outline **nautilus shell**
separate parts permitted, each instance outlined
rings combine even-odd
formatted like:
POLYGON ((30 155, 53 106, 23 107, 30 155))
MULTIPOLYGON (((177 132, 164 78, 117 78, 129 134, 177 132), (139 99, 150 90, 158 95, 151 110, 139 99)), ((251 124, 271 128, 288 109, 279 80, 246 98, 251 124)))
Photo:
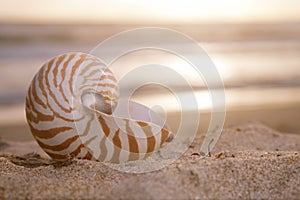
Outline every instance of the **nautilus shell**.
POLYGON ((44 64, 32 80, 26 98, 26 118, 31 131, 34 137, 42 149, 51 157, 56 160, 62 160, 72 158, 77 158, 116 163, 124 162, 133 160, 144 159, 152 153, 160 148, 166 140, 173 135, 166 125, 154 122, 161 120, 150 109, 140 104, 130 101, 123 101, 119 100, 119 89, 117 80, 111 70, 96 57, 88 54, 76 52, 74 53, 67 53, 53 58, 44 64), (116 107, 120 110, 128 110, 129 114, 122 117, 114 115, 116 107), (149 113, 154 116, 152 121, 149 116, 149 113))

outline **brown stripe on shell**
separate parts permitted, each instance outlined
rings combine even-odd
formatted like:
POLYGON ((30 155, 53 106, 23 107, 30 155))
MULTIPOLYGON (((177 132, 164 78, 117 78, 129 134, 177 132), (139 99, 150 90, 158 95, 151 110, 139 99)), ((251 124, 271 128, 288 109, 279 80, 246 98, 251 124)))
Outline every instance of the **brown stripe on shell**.
POLYGON ((32 96, 33 96, 36 103, 37 103, 45 109, 47 108, 46 104, 43 102, 37 94, 36 88, 37 86, 36 81, 37 83, 37 78, 34 78, 32 87, 30 88, 32 89, 31 92, 32 96))
POLYGON ((44 83, 44 78, 45 80, 44 74, 46 66, 45 64, 43 67, 38 73, 36 78, 38 79, 38 85, 41 91, 43 96, 47 99, 47 93, 45 89, 43 84, 41 83, 44 83))
MULTIPOLYGON (((87 71, 96 66, 102 66, 100 65, 104 66, 106 65, 102 63, 97 60, 94 61, 85 66, 85 68, 81 70, 80 74, 78 75, 80 76, 85 75, 83 74, 87 73, 87 71)), ((89 57, 88 60, 91 60, 89 57)))
POLYGON ((86 54, 82 54, 81 56, 80 54, 80 59, 76 61, 74 65, 72 66, 70 78, 68 82, 69 86, 69 89, 72 95, 74 96, 73 85, 73 81, 74 75, 76 71, 86 59, 87 55, 86 54))
POLYGON ((59 85, 59 90, 64 100, 64 101, 69 103, 69 101, 64 92, 63 87, 63 83, 66 77, 66 72, 68 68, 69 63, 73 60, 76 55, 76 53, 71 53, 73 54, 70 54, 68 59, 63 63, 63 66, 61 70, 60 69, 62 79, 59 85))
MULTIPOLYGON (((96 83, 88 85, 84 85, 84 82, 83 85, 78 89, 81 90, 82 90, 86 88, 97 87, 108 87, 114 89, 118 87, 116 84, 104 83, 96 83)), ((84 80, 87 81, 89 80, 84 80)), ((97 79, 96 80, 97 82, 97 79)))
POLYGON ((65 54, 63 55, 62 55, 59 57, 53 70, 53 80, 55 87, 58 87, 57 79, 58 75, 58 69, 63 60, 65 59, 67 55, 65 54))
POLYGON ((84 159, 91 160, 93 156, 92 155, 88 150, 87 154, 82 158, 84 159))
POLYGON ((100 152, 99 158, 98 159, 99 161, 103 161, 105 160, 108 153, 108 151, 105 143, 106 141, 106 137, 104 136, 101 140, 99 144, 100 152))
MULTIPOLYGON (((51 89, 50 83, 49 80, 50 67, 53 64, 54 60, 53 58, 49 63, 45 73, 45 82, 50 96, 54 101, 58 107, 64 111, 64 112, 69 113, 72 111, 71 108, 66 108, 61 104, 60 103, 56 97, 54 93, 51 89)), ((62 93, 62 91, 59 92, 62 93)))
POLYGON ((90 115, 91 117, 89 121, 88 121, 84 131, 82 134, 80 134, 81 137, 84 136, 88 135, 89 132, 91 127, 91 124, 94 119, 94 115, 90 115))
POLYGON ((130 129, 129 120, 126 120, 126 131, 128 138, 129 148, 130 152, 137 153, 139 153, 139 148, 138 143, 131 128, 130 129))
POLYGON ((141 121, 135 121, 137 122, 139 126, 144 127, 148 126, 148 123, 141 121))
POLYGON ((121 149, 122 147, 122 142, 121 142, 119 134, 120 130, 119 128, 115 133, 112 140, 113 140, 113 144, 116 146, 121 149))
POLYGON ((147 138, 147 153, 153 152, 155 147, 156 141, 156 139, 152 132, 152 128, 151 127, 148 123, 140 121, 137 121, 137 124, 140 125, 140 126, 144 132, 147 138))
MULTIPOLYGON (((37 123, 41 121, 52 121, 54 120, 54 116, 52 115, 47 115, 40 112, 36 109, 32 100, 31 96, 31 92, 28 92, 27 98, 28 96, 28 98, 26 102, 27 107, 30 108, 30 114, 28 111, 26 114, 27 120, 31 122, 37 123), (32 112, 36 113, 37 116, 35 117, 32 113, 32 112)), ((31 86, 29 89, 31 90, 31 86)))
POLYGON ((61 75, 62 79, 60 83, 60 87, 64 81, 66 77, 66 73, 69 63, 73 60, 76 55, 76 53, 71 53, 73 54, 70 54, 68 59, 63 63, 63 66, 61 70, 61 75))
POLYGON ((49 149, 55 151, 61 151, 68 148, 72 143, 76 141, 79 137, 80 136, 76 135, 66 140, 60 144, 56 145, 49 145, 45 144, 42 142, 38 140, 37 141, 41 147, 45 149, 49 149))
POLYGON ((43 130, 36 129, 29 123, 30 128, 32 133, 33 133, 33 135, 38 137, 39 138, 44 139, 48 139, 52 138, 61 133, 66 131, 73 130, 73 128, 71 127, 65 127, 67 126, 54 128, 43 130))
POLYGON ((117 82, 117 81, 115 77, 111 75, 105 75, 100 77, 100 81, 103 80, 107 79, 111 80, 115 82, 117 82))
POLYGON ((117 101, 119 100, 115 97, 116 98, 111 98, 107 96, 103 96, 104 100, 111 101, 115 103, 119 102, 117 101))
POLYGON ((120 155, 122 147, 122 143, 119 136, 120 129, 118 129, 115 133, 112 139, 114 146, 114 151, 112 157, 110 161, 112 163, 119 163, 120 155))
POLYGON ((104 119, 101 115, 99 115, 98 120, 99 121, 103 131, 106 137, 108 137, 110 132, 110 130, 104 119))
POLYGON ((100 70, 99 69, 95 69, 90 72, 88 72, 90 73, 86 75, 82 78, 84 79, 88 79, 88 77, 90 77, 100 72, 100 70))
POLYGON ((84 143, 85 146, 88 146, 91 142, 97 138, 97 136, 95 136, 91 138, 84 143))
POLYGON ((111 71, 109 67, 106 67, 104 70, 105 73, 110 73, 108 74, 113 75, 112 69, 111 71))
POLYGON ((69 154, 74 157, 75 157, 80 153, 82 148, 84 148, 84 145, 82 144, 80 144, 74 151, 69 154))
POLYGON ((64 155, 54 153, 50 152, 49 153, 46 149, 45 151, 50 157, 56 160, 66 160, 77 156, 81 151, 84 147, 83 143, 82 145, 81 143, 74 151, 68 154, 64 155))
POLYGON ((160 146, 165 142, 169 135, 169 131, 165 130, 167 129, 162 128, 161 131, 161 137, 160 146))
POLYGON ((114 151, 112 157, 109 161, 109 162, 114 163, 119 163, 120 161, 120 157, 121 149, 119 148, 114 148, 114 151))
POLYGON ((131 161, 134 160, 138 160, 139 158, 139 148, 138 143, 136 139, 132 130, 129 125, 129 120, 125 119, 126 123, 126 130, 128 141, 129 151, 130 155, 129 153, 129 159, 127 160, 131 161))

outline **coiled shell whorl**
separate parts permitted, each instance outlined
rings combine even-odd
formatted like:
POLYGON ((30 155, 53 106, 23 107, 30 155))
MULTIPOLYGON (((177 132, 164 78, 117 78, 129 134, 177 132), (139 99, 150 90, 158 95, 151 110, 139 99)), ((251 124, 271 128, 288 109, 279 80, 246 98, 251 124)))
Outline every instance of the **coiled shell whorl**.
POLYGON ((63 54, 53 58, 44 64, 33 79, 29 87, 26 98, 26 118, 31 131, 34 137, 43 150, 52 158, 58 160, 62 160, 72 158, 80 158, 101 161, 117 163, 146 158, 149 154, 157 150, 172 134, 166 127, 151 122, 147 116, 141 118, 141 116, 153 111, 142 105, 130 101, 126 103, 119 101, 118 83, 112 71, 96 57, 88 54, 77 52, 63 54), (112 114, 116 107, 124 107, 129 105, 129 110, 132 118, 118 117, 112 114))

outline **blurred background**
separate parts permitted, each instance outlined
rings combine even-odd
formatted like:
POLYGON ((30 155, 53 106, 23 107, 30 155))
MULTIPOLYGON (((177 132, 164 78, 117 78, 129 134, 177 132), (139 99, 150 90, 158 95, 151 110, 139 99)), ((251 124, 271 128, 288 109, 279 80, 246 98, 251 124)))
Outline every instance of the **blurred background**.
MULTIPOLYGON (((224 1, 212 0, 208 1, 196 0, 167 0, 163 1, 153 0, 116 0, 112 1, 96 0, 63 0, 57 1, 43 0, 39 1, 35 0, 20 1, 16 0, 0 0, 0 137, 4 139, 19 140, 28 140, 32 139, 26 124, 24 112, 24 101, 27 89, 31 80, 42 64, 50 58, 59 54, 72 51, 88 52, 100 42, 113 35, 132 28, 151 26, 170 28, 190 36, 204 48, 218 69, 226 87, 226 105, 227 113, 225 126, 250 121, 260 121, 282 132, 300 133, 300 14, 299 10, 300 0, 230 0, 224 1)), ((161 103, 167 113, 171 113, 168 118, 170 125, 176 127, 178 116, 178 107, 173 105, 168 95, 156 91, 154 96, 154 89, 146 86, 144 93, 137 94, 135 98, 142 103, 151 106, 161 103)), ((210 100, 207 91, 196 82, 198 107, 201 112, 201 122, 200 131, 205 132, 210 116, 210 100)), ((180 65, 180 61, 161 54, 157 57, 154 51, 145 52, 149 61, 154 58, 167 65, 178 65, 184 70, 184 64, 180 65)), ((136 54, 115 62, 125 69, 146 59, 136 54)), ((116 66, 115 69, 116 75, 120 76, 116 66)))

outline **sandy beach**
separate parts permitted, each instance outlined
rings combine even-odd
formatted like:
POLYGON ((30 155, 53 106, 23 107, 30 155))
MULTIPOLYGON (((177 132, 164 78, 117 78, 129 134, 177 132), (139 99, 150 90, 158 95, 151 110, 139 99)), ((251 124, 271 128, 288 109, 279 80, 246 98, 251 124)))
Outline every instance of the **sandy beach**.
MULTIPOLYGON (((121 172, 110 168, 103 164, 98 162, 83 160, 71 160, 64 162, 55 162, 46 155, 34 141, 21 142, 1 141, 0 146, 0 199, 7 199, 238 199, 300 199, 300 135, 283 133, 278 132, 257 121, 225 128, 219 140, 210 157, 200 157, 197 153, 203 138, 200 134, 190 146, 187 152, 172 164, 160 170, 149 173, 134 174, 121 172)), ((165 156, 158 156, 156 162, 164 161, 165 156)), ((134 165, 133 162, 127 165, 134 165)))

